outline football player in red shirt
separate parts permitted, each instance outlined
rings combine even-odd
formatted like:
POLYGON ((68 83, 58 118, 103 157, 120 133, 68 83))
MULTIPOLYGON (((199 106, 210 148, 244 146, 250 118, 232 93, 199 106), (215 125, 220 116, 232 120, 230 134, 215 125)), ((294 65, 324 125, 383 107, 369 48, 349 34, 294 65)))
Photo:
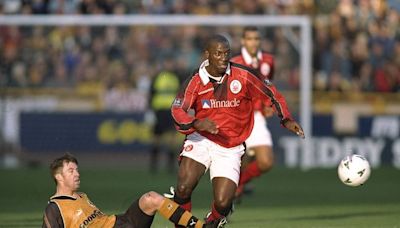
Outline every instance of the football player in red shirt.
POLYGON ((253 126, 254 119, 253 108, 254 104, 258 99, 270 100, 281 120, 282 125, 299 136, 304 137, 304 133, 300 125, 292 119, 284 98, 268 80, 261 80, 250 68, 230 62, 230 46, 228 41, 224 36, 216 35, 208 40, 204 52, 206 59, 195 73, 186 81, 172 104, 171 110, 177 130, 187 135, 180 157, 180 164, 178 172, 178 179, 174 197, 175 201, 187 210, 191 210, 191 194, 204 174, 209 168, 213 189, 213 199, 211 212, 207 218, 207 223, 219 221, 221 228, 226 221, 225 217, 229 214, 239 180, 241 159, 245 149, 244 142, 250 134, 253 126))
MULTIPOLYGON (((254 113, 254 127, 249 137, 246 141, 246 153, 242 161, 251 161, 248 163, 243 163, 241 169, 239 184, 235 196, 238 200, 240 198, 243 192, 245 184, 264 173, 268 171, 272 168, 274 161, 274 156, 272 148, 273 144, 271 134, 267 126, 266 118, 272 116, 274 112, 270 102, 265 100, 264 102, 260 99, 253 105, 254 113), (255 159, 252 161, 253 155, 255 159)), ((233 57, 231 61, 251 68, 257 71, 261 77, 271 81, 273 79, 274 61, 273 56, 263 52, 260 48, 261 44, 261 39, 259 30, 253 26, 249 26, 244 28, 241 42, 242 46, 240 54, 233 57)))

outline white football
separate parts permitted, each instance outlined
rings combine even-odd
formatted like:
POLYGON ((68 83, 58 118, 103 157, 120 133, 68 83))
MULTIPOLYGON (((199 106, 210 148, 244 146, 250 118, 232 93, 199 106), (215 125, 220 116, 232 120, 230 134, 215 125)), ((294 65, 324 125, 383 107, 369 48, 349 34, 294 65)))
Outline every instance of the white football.
POLYGON ((368 179, 370 175, 371 171, 370 165, 368 161, 364 156, 356 154, 352 154, 354 155, 347 156, 341 161, 338 167, 338 175, 340 180, 345 184, 349 186, 359 186, 364 184, 368 179))

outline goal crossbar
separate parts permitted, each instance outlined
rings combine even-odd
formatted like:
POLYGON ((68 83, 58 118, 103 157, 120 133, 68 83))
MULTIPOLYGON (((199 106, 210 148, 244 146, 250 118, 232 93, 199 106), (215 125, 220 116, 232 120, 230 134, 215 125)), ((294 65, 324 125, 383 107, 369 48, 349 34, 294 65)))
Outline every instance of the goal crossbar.
POLYGON ((196 16, 192 15, 113 15, 34 15, 4 15, 0 17, 0 25, 36 25, 59 26, 85 25, 96 26, 119 25, 119 26, 140 25, 174 26, 177 25, 196 25, 217 26, 228 25, 226 26, 241 25, 259 25, 270 26, 274 25, 291 26, 300 26, 304 24, 309 24, 309 18, 305 16, 252 16, 230 15, 196 16))

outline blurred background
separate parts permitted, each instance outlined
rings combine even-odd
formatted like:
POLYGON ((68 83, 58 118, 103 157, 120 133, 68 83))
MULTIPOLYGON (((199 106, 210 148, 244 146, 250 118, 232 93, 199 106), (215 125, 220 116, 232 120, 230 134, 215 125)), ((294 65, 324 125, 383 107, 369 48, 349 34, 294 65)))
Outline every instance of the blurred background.
MULTIPOLYGON (((210 34, 219 33, 226 35, 231 42, 233 54, 239 52, 242 26, 174 26, 166 27, 143 25, 111 25, 107 26, 73 25, 63 26, 41 25, 7 25, 7 17, 2 17, 0 28, 0 167, 7 168, 47 165, 49 160, 68 151, 83 159, 87 165, 136 166, 152 169, 171 168, 177 162, 163 158, 174 151, 174 157, 178 154, 183 137, 176 134, 172 125, 168 136, 155 137, 153 131, 156 119, 153 111, 158 108, 150 101, 154 93, 153 82, 157 75, 168 73, 178 78, 180 83, 198 67, 202 57, 202 45, 210 34), (150 155, 155 144, 160 145, 159 160, 152 160, 150 155)), ((311 141, 311 151, 303 151, 299 140, 286 132, 275 117, 269 121, 279 166, 307 168, 335 167, 344 155, 351 153, 364 154, 375 168, 384 165, 400 168, 400 26, 399 18, 400 2, 396 0, 300 0, 220 0, 139 0, 135 1, 121 0, 0 0, 0 12, 1 16, 46 15, 93 15, 105 17, 112 15, 232 15, 307 16, 311 21, 312 43, 312 135, 308 135, 311 141)), ((302 46, 299 26, 261 26, 263 50, 273 54, 276 59, 275 85, 284 93, 293 112, 298 118, 300 109, 299 92, 302 81, 299 52, 302 46)))
MULTIPOLYGON (((273 82, 285 96, 296 119, 312 121, 306 132, 307 141, 300 140, 280 126, 278 118, 274 117, 267 121, 272 134, 277 162, 271 173, 253 181, 255 193, 242 202, 228 227, 295 227, 398 227, 399 199, 400 138, 400 0, 394 0, 119 0, 0 0, 0 227, 40 227, 48 197, 54 194, 54 186, 47 168, 50 161, 66 152, 74 154, 79 160, 83 191, 106 213, 122 213, 134 199, 149 190, 164 192, 176 182, 177 157, 184 136, 177 133, 172 125, 160 134, 154 127, 159 123, 168 124, 170 116, 156 115, 171 106, 170 94, 175 94, 177 88, 202 62, 202 44, 211 35, 217 33, 225 35, 230 41, 233 54, 239 53, 243 25, 179 25, 162 26, 142 23, 141 19, 157 16, 191 16, 234 15, 239 23, 246 16, 267 16, 278 24, 258 25, 262 35, 262 48, 275 56, 275 73, 273 82), (351 188, 342 184, 337 177, 336 167, 344 156, 353 153, 363 154, 374 168, 370 179, 363 187, 351 188), (284 21, 291 16, 301 24, 306 20, 310 26, 284 25, 284 21), (134 24, 107 23, 116 18, 131 20, 134 24), (61 26, 65 19, 45 16, 69 16, 70 24, 61 26), (302 35, 307 34, 307 27, 311 37, 310 48, 302 35), (302 51, 311 52, 308 59, 301 58, 302 51), (309 104, 304 100, 304 94, 310 94, 309 104), (144 16, 140 19, 125 19, 132 16, 144 16), (90 25, 89 20, 97 21, 97 25, 90 25)), ((208 177, 204 176, 193 197, 194 213, 201 218, 209 209, 211 190, 208 177)), ((169 222, 157 217, 154 227, 169 227, 169 222)))

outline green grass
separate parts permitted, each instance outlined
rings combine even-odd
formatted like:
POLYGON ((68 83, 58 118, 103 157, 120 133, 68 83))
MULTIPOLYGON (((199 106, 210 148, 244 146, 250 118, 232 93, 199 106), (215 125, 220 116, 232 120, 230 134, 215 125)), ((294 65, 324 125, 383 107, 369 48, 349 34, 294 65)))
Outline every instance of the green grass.
MULTIPOLYGON (((340 183, 334 169, 321 169, 304 172, 294 169, 275 168, 268 174, 254 181, 255 191, 253 195, 245 197, 240 205, 236 205, 236 211, 233 215, 227 227, 237 228, 276 227, 373 227, 400 227, 400 171, 393 168, 384 167, 372 171, 371 177, 365 185, 357 188, 348 187, 340 183)), ((149 175, 147 172, 135 169, 85 168, 80 169, 82 182, 81 190, 87 193, 93 202, 105 213, 122 213, 127 209, 132 201, 148 190, 163 192, 167 191, 170 185, 174 185, 176 180, 174 175, 165 174, 149 175)), ((42 212, 47 203, 48 197, 54 193, 54 184, 46 168, 36 169, 0 170, 0 227, 41 227, 42 212)), ((211 187, 207 173, 200 183, 193 196, 194 214, 201 218, 205 215, 209 208, 211 200, 211 187)), ((173 227, 169 222, 157 216, 153 228, 173 227)))

